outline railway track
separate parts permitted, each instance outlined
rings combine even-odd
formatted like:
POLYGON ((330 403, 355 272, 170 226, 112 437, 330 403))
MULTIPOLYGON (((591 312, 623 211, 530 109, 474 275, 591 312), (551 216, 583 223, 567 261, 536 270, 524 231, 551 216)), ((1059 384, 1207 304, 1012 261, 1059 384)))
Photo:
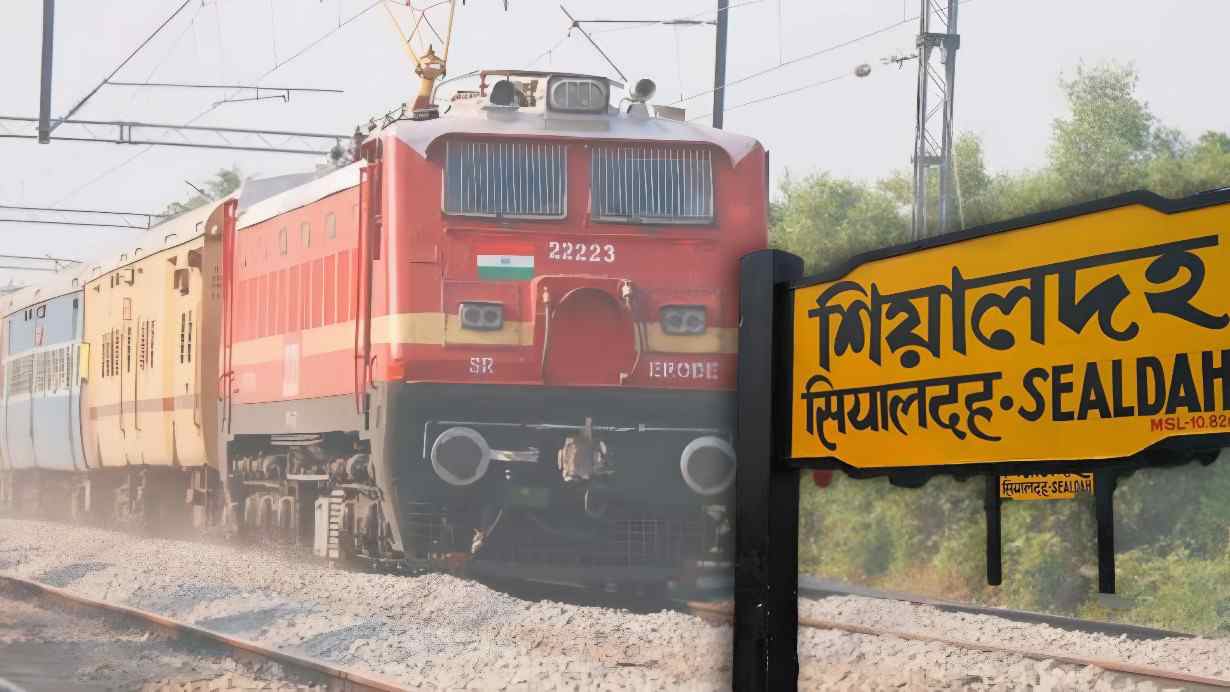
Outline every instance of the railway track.
MULTIPOLYGON (((323 662, 273 649, 253 642, 175 620, 152 612, 92 599, 29 579, 7 575, 0 575, 0 584, 9 587, 6 592, 12 595, 20 595, 33 599, 45 599, 54 604, 72 609, 82 609, 96 615, 117 617, 147 630, 157 632, 174 640, 206 643, 222 650, 229 656, 239 661, 256 665, 273 664, 286 678, 301 681, 315 689, 343 692, 402 692, 405 688, 393 682, 371 675, 333 666, 323 662)), ((0 680, 0 690, 10 690, 0 680)))
POLYGON ((806 576, 799 576, 798 593, 801 598, 823 598, 831 596, 854 596, 929 606, 942 611, 990 616, 1013 621, 1032 624, 1043 624, 1066 630, 1113 636, 1126 636, 1133 639, 1191 638, 1193 634, 1132 624, 1097 621, 1038 612, 976 605, 926 597, 921 595, 879 590, 806 576))
MULTIPOLYGON (((1184 690, 1230 690, 1230 680, 1119 661, 1034 650, 995 644, 827 620, 799 615, 799 628, 831 630, 877 637, 891 637, 915 642, 936 644, 975 651, 1001 653, 1039 661, 1047 660, 1080 667, 1091 666, 1126 676, 1138 682, 1151 682, 1164 688, 1180 684, 1184 690)), ((957 612, 984 614, 1029 622, 1059 625, 1088 632, 1125 634, 1129 631, 1140 632, 1154 638, 1171 635, 1162 630, 1081 620, 1028 612, 938 602, 957 612)), ((714 622, 731 622, 733 618, 733 604, 697 601, 687 602, 687 609, 695 615, 714 622)), ((849 592, 840 591, 836 584, 824 589, 814 588, 806 589, 800 581, 800 596, 862 595, 864 590, 852 586, 849 592)), ((893 599, 884 592, 869 597, 906 601, 913 604, 932 605, 927 598, 904 596, 899 599, 893 599)))

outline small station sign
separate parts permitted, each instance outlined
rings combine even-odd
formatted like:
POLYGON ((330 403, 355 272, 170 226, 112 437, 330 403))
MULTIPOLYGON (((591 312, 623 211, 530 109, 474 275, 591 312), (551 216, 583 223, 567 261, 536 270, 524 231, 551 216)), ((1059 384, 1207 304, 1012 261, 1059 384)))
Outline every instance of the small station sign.
POLYGON ((742 258, 738 376, 738 440, 735 686, 791 685, 790 660, 797 664, 798 470, 841 470, 855 479, 886 475, 894 484, 917 488, 933 475, 985 476, 988 583, 1001 581, 1001 501, 1071 498, 1091 492, 1097 522, 1099 591, 1114 593, 1113 495, 1118 477, 1142 467, 1211 461, 1230 440, 1230 188, 1178 200, 1138 192, 875 251, 819 276, 802 277, 802 259, 779 251, 761 251, 742 258))
POLYGON ((999 495, 1000 499, 1019 500, 1045 500, 1074 499, 1079 494, 1092 494, 1094 489, 1094 474, 1028 474, 1026 475, 1009 475, 999 477, 999 495))

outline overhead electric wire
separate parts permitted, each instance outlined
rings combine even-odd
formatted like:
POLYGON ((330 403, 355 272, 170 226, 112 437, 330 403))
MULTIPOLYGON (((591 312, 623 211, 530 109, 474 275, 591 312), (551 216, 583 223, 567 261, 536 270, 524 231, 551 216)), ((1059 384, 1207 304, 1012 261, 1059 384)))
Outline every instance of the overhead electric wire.
POLYGON ((151 227, 126 224, 98 223, 45 220, 35 220, 15 218, 0 218, 0 223, 12 223, 79 227, 96 228, 115 228, 131 230, 148 231, 151 227))
MULTIPOLYGON (((700 92, 680 99, 667 105, 674 105, 700 97, 712 94, 721 89, 727 89, 732 86, 745 82, 783 68, 844 48, 885 33, 904 25, 918 20, 919 16, 915 15, 856 37, 780 63, 774 66, 728 81, 721 87, 700 92)), ((960 5, 968 4, 974 0, 961 0, 960 5)))
POLYGON ((79 260, 46 256, 31 256, 8 254, 0 254, 0 259, 36 260, 43 261, 59 262, 79 264, 82 260, 79 260))
POLYGON ((79 209, 57 208, 30 206, 0 204, 0 209, 57 213, 97 214, 104 215, 129 216, 162 217, 167 215, 161 214, 138 212, 128 212, 105 210, 79 209))
POLYGON ((150 82, 109 82, 114 86, 137 87, 168 88, 213 89, 252 90, 280 91, 284 92, 345 93, 340 89, 295 87, 284 87, 249 85, 191 83, 167 82, 150 82))
MULTIPOLYGON (((193 0, 184 0, 184 2, 132 51, 125 59, 63 116, 64 120, 69 119, 113 77, 125 66, 174 19, 190 4, 193 0)), ((59 120, 52 122, 51 129, 54 130, 59 120)))
MULTIPOLYGON (((258 82, 310 50, 343 28, 380 5, 384 0, 376 0, 363 9, 350 16, 294 54, 274 66, 261 75, 254 81, 258 82)), ((93 178, 80 185, 58 200, 53 204, 58 205, 131 163, 152 149, 154 145, 147 145, 128 158, 105 170, 93 178)), ((221 105, 214 103, 184 124, 191 125, 221 105)))
MULTIPOLYGON (((757 98, 747 101, 725 108, 726 112, 737 110, 744 107, 753 105, 777 98, 785 96, 832 83, 851 76, 849 73, 844 73, 819 81, 810 83, 784 91, 757 98)), ((708 118, 712 113, 707 113, 690 118, 689 121, 693 121, 708 118)))
POLYGON ((537 56, 528 64, 530 68, 534 67, 544 57, 548 57, 568 40, 572 36, 570 28, 561 39, 548 49, 537 56))
MULTIPOLYGON (((672 20, 646 20, 638 23, 633 20, 613 20, 618 22, 628 21, 634 21, 634 26, 619 27, 591 32, 595 35, 613 33, 666 24, 685 22, 709 14, 717 15, 737 8, 760 3, 765 0, 744 0, 746 1, 733 4, 724 9, 718 10, 706 10, 672 20)), ((584 22, 591 22, 595 20, 580 20, 584 22)))
MULTIPOLYGON (((0 264, 0 270, 30 271, 43 272, 57 272, 61 268, 55 267, 44 267, 22 266, 16 265, 0 264)), ((0 258, 4 257, 0 254, 0 258)))
MULTIPOLYGON (((145 77, 146 82, 152 79, 155 75, 174 53, 177 48, 189 29, 194 25, 195 21, 202 8, 198 5, 191 21, 171 43, 168 49, 162 57, 154 66, 145 77)), ((117 83, 108 79, 105 84, 115 86, 117 83)), ((133 93, 130 103, 136 100, 138 93, 133 93)))

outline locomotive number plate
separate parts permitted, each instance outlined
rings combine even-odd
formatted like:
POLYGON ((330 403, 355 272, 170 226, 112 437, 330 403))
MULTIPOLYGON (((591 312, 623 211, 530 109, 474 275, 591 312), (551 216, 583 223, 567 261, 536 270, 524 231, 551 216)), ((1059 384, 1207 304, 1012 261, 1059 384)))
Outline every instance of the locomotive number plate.
POLYGON ((591 262, 614 263, 616 255, 615 245, 610 244, 584 243, 576 243, 568 241, 548 241, 548 258, 554 260, 584 262, 591 262))

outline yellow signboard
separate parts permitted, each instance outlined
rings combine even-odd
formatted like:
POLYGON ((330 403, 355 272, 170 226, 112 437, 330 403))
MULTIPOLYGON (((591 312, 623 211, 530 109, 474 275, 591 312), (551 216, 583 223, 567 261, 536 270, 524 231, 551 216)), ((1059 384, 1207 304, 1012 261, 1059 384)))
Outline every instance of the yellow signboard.
POLYGON ((899 249, 864 261, 843 274, 793 289, 792 459, 834 459, 857 468, 880 469, 1000 462, 1114 459, 1130 456, 1168 437, 1230 432, 1230 195, 1174 201, 1143 194, 1109 200, 1102 208, 1062 218, 1041 218, 995 229, 950 236, 929 247, 899 249))
POLYGON ((1024 500, 1074 499, 1078 493, 1092 494, 1094 489, 1094 474, 1038 474, 1036 475, 1007 475, 999 478, 999 491, 1001 499, 1024 500))

